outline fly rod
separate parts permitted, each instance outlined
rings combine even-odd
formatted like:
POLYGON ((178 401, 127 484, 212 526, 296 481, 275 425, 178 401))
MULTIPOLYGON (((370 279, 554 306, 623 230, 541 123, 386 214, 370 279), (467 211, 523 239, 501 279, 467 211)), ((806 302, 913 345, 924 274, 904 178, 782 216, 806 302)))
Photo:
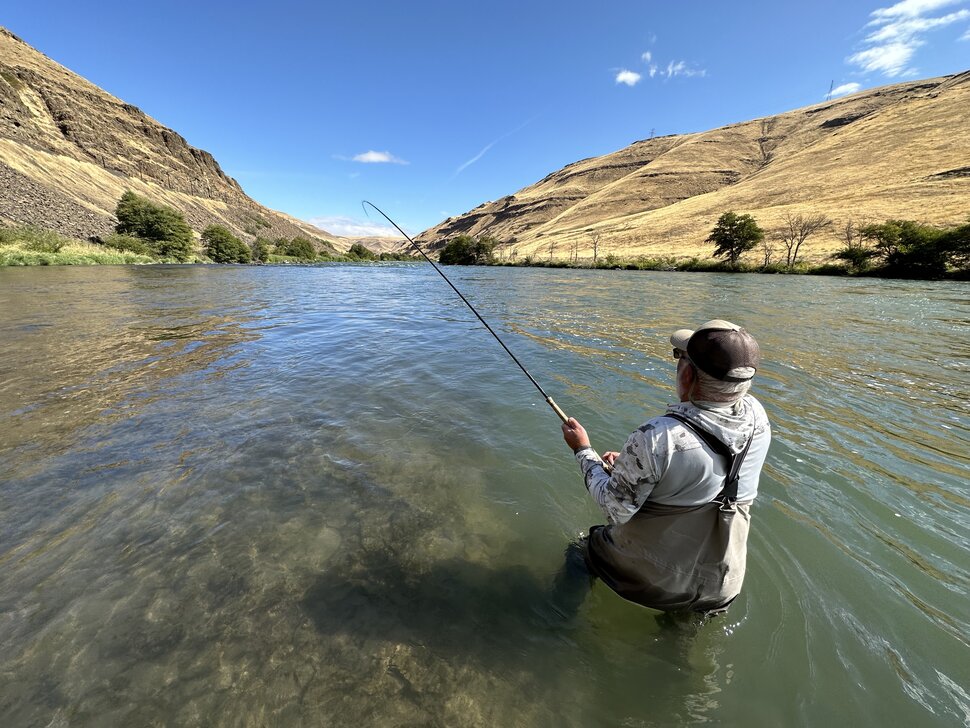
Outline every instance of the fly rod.
POLYGON ((545 401, 554 411, 559 418, 565 423, 568 417, 518 359, 498 335, 460 291, 434 262, 412 238, 406 233, 388 216, 382 210, 372 203, 366 200, 362 202, 362 207, 368 205, 380 214, 407 239, 413 248, 418 251, 421 255, 439 274, 448 284, 498 342, 542 395, 545 401))

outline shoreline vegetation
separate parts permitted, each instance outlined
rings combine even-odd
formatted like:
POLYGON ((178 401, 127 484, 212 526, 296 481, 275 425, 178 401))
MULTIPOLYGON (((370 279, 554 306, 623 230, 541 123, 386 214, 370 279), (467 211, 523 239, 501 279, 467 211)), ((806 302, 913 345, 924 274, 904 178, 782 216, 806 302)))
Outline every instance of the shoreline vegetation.
POLYGON ((356 243, 345 253, 339 253, 330 241, 307 236, 268 239, 257 234, 270 224, 257 218, 248 221, 246 231, 254 237, 248 245, 223 225, 208 225, 200 236, 201 248, 197 246, 194 233, 180 211, 126 191, 119 200, 115 212, 118 223, 113 234, 84 241, 64 236, 54 231, 34 226, 0 228, 0 267, 19 266, 207 263, 270 264, 415 260, 414 256, 396 253, 377 254, 356 243))
MULTIPOLYGON (((52 266, 65 265, 135 265, 168 264, 215 264, 220 263, 204 253, 194 252, 185 257, 168 256, 113 248, 109 242, 84 241, 63 236, 49 230, 32 226, 22 226, 11 228, 0 228, 0 267, 52 266)), ((357 251, 345 253, 317 253, 311 256, 307 255, 268 252, 265 260, 223 261, 251 265, 296 264, 300 265, 339 262, 347 263, 424 260, 418 257, 396 253, 374 253, 365 248, 366 254, 357 251)), ((277 239, 286 243, 294 242, 284 239, 277 239)), ((275 245, 269 248, 275 251, 275 245)))
POLYGON ((714 245, 713 258, 691 258, 601 255, 598 235, 591 239, 592 256, 580 259, 576 245, 565 259, 552 257, 556 246, 551 243, 547 259, 531 253, 519 259, 515 250, 492 237, 459 235, 447 241, 439 251, 439 262, 446 265, 487 265, 587 269, 823 275, 931 280, 970 280, 970 218, 964 224, 941 228, 906 220, 891 220, 881 223, 858 223, 850 219, 839 225, 821 215, 788 215, 781 229, 766 234, 751 216, 727 212, 721 215, 706 241, 714 245), (812 234, 835 227, 841 246, 823 262, 809 263, 798 259, 803 245, 812 234), (741 255, 753 253, 759 261, 742 260, 741 255))
MULTIPOLYGON (((970 280, 970 222, 941 229, 906 220, 890 220, 880 224, 843 222, 836 231, 842 246, 823 263, 809 263, 798 259, 803 244, 809 236, 836 225, 822 215, 788 216, 785 228, 766 234, 749 214, 723 213, 706 241, 715 245, 712 258, 624 257, 609 252, 601 256, 598 235, 592 239, 592 256, 581 259, 575 245, 567 258, 555 258, 552 246, 546 259, 532 253, 519 259, 516 251, 492 237, 460 235, 446 241, 437 252, 441 265, 478 265, 580 269, 791 274, 920 279, 970 280), (761 262, 740 259, 753 251, 761 262), (772 260, 778 254, 784 255, 784 262, 772 260)), ((116 234, 80 241, 34 225, 0 229, 0 266, 195 264, 291 264, 350 263, 424 260, 421 256, 404 253, 376 253, 357 242, 344 254, 323 238, 302 237, 269 239, 258 236, 259 225, 246 229, 255 239, 247 244, 222 225, 210 225, 201 233, 201 249, 197 248, 194 234, 180 212, 129 192, 124 193, 116 207, 116 234)))

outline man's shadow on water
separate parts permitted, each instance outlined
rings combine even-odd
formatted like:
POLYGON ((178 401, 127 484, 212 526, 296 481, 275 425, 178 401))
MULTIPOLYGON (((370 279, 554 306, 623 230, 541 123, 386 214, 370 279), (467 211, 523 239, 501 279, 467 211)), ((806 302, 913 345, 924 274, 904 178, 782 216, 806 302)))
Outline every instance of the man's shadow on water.
MULTIPOLYGON (((361 642, 388 642, 422 646, 441 656, 457 655, 486 664, 507 666, 515 654, 525 660, 531 650, 556 651, 572 644, 578 626, 576 612, 564 609, 561 580, 540 579, 521 566, 491 568, 461 559, 444 560, 420 570, 381 554, 351 560, 317 576, 302 598, 302 607, 321 634, 349 636, 361 642)), ((696 634, 695 620, 685 620, 643 609, 643 638, 659 631, 677 642, 696 634)))
POLYGON ((359 640, 421 645, 440 655, 459 654, 486 662, 502 659, 506 664, 511 654, 522 654, 530 643, 556 642, 562 619, 549 606, 551 583, 543 583, 522 567, 491 568, 460 559, 444 560, 416 572, 415 566, 385 558, 366 557, 360 561, 319 574, 304 595, 301 605, 320 633, 351 636, 359 640))

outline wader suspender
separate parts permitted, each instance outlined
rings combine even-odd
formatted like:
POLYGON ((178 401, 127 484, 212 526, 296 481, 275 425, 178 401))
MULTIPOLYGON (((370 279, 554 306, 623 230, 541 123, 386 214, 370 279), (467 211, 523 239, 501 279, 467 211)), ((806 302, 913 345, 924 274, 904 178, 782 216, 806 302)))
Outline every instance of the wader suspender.
POLYGON ((722 511, 732 509, 737 500, 737 496, 740 468, 754 438, 754 430, 742 452, 735 456, 726 445, 711 433, 678 414, 668 412, 664 416, 677 420, 683 424, 717 453, 727 458, 728 471, 722 489, 712 502, 720 502, 722 511))

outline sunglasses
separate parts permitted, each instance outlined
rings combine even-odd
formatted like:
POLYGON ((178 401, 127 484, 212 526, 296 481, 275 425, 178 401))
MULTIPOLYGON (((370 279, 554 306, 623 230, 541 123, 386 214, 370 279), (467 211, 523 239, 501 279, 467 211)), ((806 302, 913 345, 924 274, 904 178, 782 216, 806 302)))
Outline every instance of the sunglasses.
POLYGON ((677 348, 673 348, 673 357, 676 361, 682 358, 686 359, 688 358, 687 353, 683 350, 677 348))

